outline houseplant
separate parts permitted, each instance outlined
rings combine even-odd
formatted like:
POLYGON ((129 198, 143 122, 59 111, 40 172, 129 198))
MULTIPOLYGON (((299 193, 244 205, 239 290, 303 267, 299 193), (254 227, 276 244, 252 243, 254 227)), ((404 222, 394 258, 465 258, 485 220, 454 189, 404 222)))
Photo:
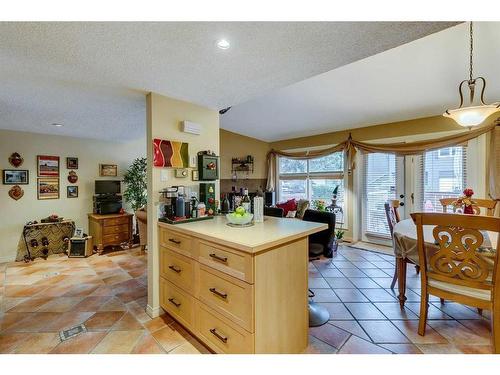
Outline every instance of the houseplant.
MULTIPOLYGON (((134 160, 133 162, 124 174, 124 178, 125 190, 122 196, 125 198, 126 202, 130 204, 134 212, 146 205, 147 201, 147 159, 143 157, 134 160)), ((138 225, 136 219, 136 233, 134 236, 134 243, 137 243, 138 239, 138 225)))
POLYGON ((334 239, 333 241, 332 248, 333 252, 337 252, 339 243, 341 243, 343 240, 343 236, 344 238, 345 231, 341 230, 337 230, 335 233, 334 239))

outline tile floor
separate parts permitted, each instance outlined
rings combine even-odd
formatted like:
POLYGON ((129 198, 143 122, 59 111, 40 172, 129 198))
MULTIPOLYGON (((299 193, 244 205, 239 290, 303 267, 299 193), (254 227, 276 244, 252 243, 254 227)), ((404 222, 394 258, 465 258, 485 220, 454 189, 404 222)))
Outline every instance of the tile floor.
MULTIPOLYGON (((147 295, 146 256, 136 248, 83 259, 63 256, 50 256, 47 260, 39 259, 29 264, 17 262, 0 264, 0 353, 208 353, 207 349, 167 315, 152 319, 145 313, 147 295), (59 331, 84 323, 87 331, 61 343, 59 331)), ((310 286, 316 294, 314 300, 328 307, 332 319, 323 326, 310 329, 310 344, 306 353, 491 353, 488 313, 481 316, 472 308, 449 302, 441 305, 438 299, 433 299, 429 312, 429 321, 426 335, 422 337, 417 334, 419 303, 419 279, 411 267, 408 272, 408 302, 402 312, 396 298, 397 291, 389 289, 395 261, 391 256, 343 246, 334 258, 317 260, 310 264, 310 286)))
POLYGON ((136 249, 113 252, 102 256, 94 255, 86 259, 54 255, 45 260, 37 259, 29 264, 18 262, 0 264, 0 353, 201 353, 209 353, 205 348, 167 315, 152 320, 145 312, 147 292, 146 256, 136 249), (87 331, 64 341, 59 338, 59 331, 84 323, 87 331))
POLYGON ((307 353, 372 353, 376 354, 405 353, 491 353, 489 312, 485 311, 481 317, 475 308, 449 302, 441 306, 440 299, 430 296, 429 318, 425 336, 419 336, 417 332, 420 300, 420 278, 416 275, 414 266, 408 266, 406 295, 408 299, 403 310, 399 308, 397 285, 394 291, 390 289, 395 263, 392 256, 344 246, 333 259, 320 259, 310 263, 309 278, 309 285, 316 295, 313 300, 326 307, 330 313, 330 321, 323 326, 310 329, 310 343, 307 353))

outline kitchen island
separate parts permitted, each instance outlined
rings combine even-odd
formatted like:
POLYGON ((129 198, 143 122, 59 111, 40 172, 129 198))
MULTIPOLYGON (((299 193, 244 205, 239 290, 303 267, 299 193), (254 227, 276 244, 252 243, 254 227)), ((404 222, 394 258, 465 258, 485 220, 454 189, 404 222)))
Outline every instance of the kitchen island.
POLYGON ((307 302, 308 272, 308 236, 329 227, 325 224, 306 222, 300 220, 265 217, 265 221, 246 228, 236 228, 228 226, 225 217, 219 216, 211 220, 173 225, 159 222, 160 281, 160 306, 216 353, 301 353, 306 349, 308 342, 308 313, 307 302))

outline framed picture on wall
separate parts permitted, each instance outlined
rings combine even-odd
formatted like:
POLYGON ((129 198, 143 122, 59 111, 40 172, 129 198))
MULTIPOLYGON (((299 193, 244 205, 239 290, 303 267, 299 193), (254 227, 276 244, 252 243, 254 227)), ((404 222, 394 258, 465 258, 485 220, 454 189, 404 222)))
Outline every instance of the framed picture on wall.
POLYGON ((78 198, 78 186, 67 186, 67 198, 78 198))
POLYGON ((60 191, 59 178, 38 178, 37 189, 37 196, 39 200, 54 199, 59 199, 60 191))
POLYGON ((69 169, 78 169, 78 158, 74 157, 67 157, 66 160, 66 168, 69 169))
POLYGON ((6 185, 25 185, 29 184, 29 171, 27 170, 9 170, 5 169, 7 170, 3 170, 3 184, 6 185))
POLYGON ((37 163, 38 177, 59 177, 59 164, 60 160, 59 156, 37 155, 37 163))
POLYGON ((113 164, 100 164, 99 166, 100 176, 103 177, 116 177, 117 175, 117 165, 113 164))

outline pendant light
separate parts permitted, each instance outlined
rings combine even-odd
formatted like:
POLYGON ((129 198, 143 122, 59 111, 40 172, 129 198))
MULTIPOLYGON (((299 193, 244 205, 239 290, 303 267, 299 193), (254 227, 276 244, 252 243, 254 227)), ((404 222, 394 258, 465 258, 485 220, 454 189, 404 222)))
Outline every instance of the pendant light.
POLYGON ((494 113, 500 111, 500 103, 488 104, 484 103, 484 95, 486 84, 486 80, 482 77, 473 78, 473 23, 471 20, 469 29, 470 33, 470 59, 469 80, 463 80, 459 85, 460 105, 458 109, 446 110, 443 116, 451 118, 460 125, 466 127, 471 127, 479 125, 484 122, 484 120, 494 113), (470 93, 470 105, 463 108, 464 100, 462 89, 465 84, 468 85, 470 93), (473 106, 476 84, 478 84, 482 82, 482 88, 480 96, 480 105, 473 106))

